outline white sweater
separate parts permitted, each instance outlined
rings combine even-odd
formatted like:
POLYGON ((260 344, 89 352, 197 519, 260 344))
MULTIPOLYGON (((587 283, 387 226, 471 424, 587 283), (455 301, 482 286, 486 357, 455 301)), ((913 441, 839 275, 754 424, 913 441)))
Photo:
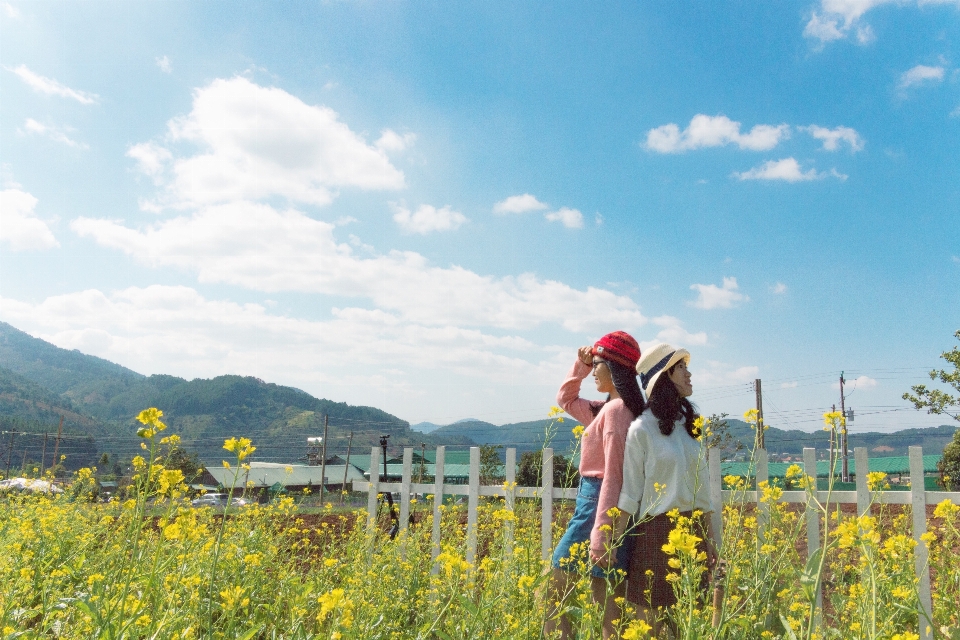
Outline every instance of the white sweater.
POLYGON ((677 421, 670 436, 664 436, 660 431, 657 419, 649 408, 629 426, 625 445, 622 487, 618 502, 618 509, 638 517, 661 515, 675 508, 684 511, 699 509, 706 513, 716 510, 711 502, 708 484, 708 469, 706 459, 706 450, 701 451, 701 442, 690 437, 683 425, 682 419, 677 421), (655 484, 662 485, 660 492, 656 490, 655 484))

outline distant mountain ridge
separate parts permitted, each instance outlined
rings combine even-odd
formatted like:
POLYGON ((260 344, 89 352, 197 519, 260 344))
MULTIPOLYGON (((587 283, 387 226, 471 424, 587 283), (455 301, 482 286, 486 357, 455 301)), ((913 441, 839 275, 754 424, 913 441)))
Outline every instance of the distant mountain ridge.
POLYGON ((323 436, 323 415, 329 417, 328 453, 345 452, 351 431, 356 452, 377 444, 381 433, 391 433, 391 446, 414 445, 434 439, 411 431, 407 422, 374 407, 355 406, 318 398, 298 389, 269 383, 255 378, 232 375, 190 381, 170 375, 146 376, 103 359, 62 348, 32 337, 6 323, 0 322, 0 423, 4 431, 17 430, 14 447, 20 459, 40 460, 43 436, 25 436, 23 432, 55 434, 60 416, 64 415, 65 433, 71 436, 90 436, 97 446, 80 448, 76 439, 65 438, 60 449, 68 453, 68 466, 92 465, 102 452, 126 458, 140 451, 135 416, 143 409, 154 405, 164 411, 164 420, 182 439, 184 448, 198 452, 202 459, 218 462, 227 455, 222 449, 223 439, 234 436, 250 437, 257 448, 256 459, 291 463, 306 456, 306 437, 323 436))

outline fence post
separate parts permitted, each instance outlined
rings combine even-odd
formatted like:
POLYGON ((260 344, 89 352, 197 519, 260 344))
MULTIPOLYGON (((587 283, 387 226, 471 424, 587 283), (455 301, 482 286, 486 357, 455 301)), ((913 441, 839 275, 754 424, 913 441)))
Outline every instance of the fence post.
POLYGON ((380 448, 374 445, 371 450, 371 459, 369 472, 370 476, 370 483, 368 495, 368 503, 367 507, 368 515, 368 527, 372 532, 376 526, 377 506, 379 487, 380 448))
POLYGON ((541 491, 542 513, 541 533, 542 537, 542 560, 547 561, 550 557, 552 545, 553 496, 553 467, 554 461, 552 448, 544 448, 542 454, 542 487, 541 491))
POLYGON ((867 477, 869 470, 869 465, 867 448, 863 447, 856 447, 854 451, 855 474, 857 505, 857 510, 858 516, 869 515, 871 499, 867 477))
MULTIPOLYGON (((514 514, 515 502, 516 456, 516 448, 507 448, 506 453, 505 476, 505 509, 510 512, 511 516, 514 514)), ((504 552, 507 557, 512 556, 514 539, 514 520, 511 518, 505 521, 504 538, 505 547, 504 552)))
POLYGON ((433 517, 432 546, 432 558, 435 562, 431 573, 435 574, 439 571, 439 567, 436 563, 436 559, 440 553, 441 548, 440 544, 441 530, 441 508, 443 499, 445 472, 444 468, 445 452, 445 446, 437 446, 435 465, 435 485, 434 494, 433 517))
MULTIPOLYGON (((806 520, 807 546, 808 559, 820 549, 820 514, 815 501, 808 496, 805 513, 806 520)), ((818 490, 817 479, 816 448, 803 448, 804 475, 813 478, 812 493, 815 498, 818 490)), ((819 578, 816 587, 816 596, 817 620, 820 619, 822 608, 822 583, 819 578)))
POLYGON ((400 521, 399 523, 400 531, 404 531, 408 526, 410 510, 411 476, 412 478, 412 461, 413 449, 409 447, 405 447, 403 454, 403 463, 401 480, 400 511, 400 521))
POLYGON ((710 524, 718 552, 719 552, 722 546, 723 534, 722 521, 723 507, 722 494, 721 457, 720 451, 716 449, 708 450, 709 493, 711 502, 716 508, 711 518, 710 524))
POLYGON ((929 552, 926 542, 921 538, 926 531, 926 503, 922 446, 909 446, 909 458, 911 489, 911 501, 913 521, 913 537, 916 543, 915 552, 915 571, 918 581, 918 592, 920 604, 919 619, 919 633, 921 640, 930 640, 932 636, 932 610, 930 576, 928 561, 929 552))
MULTIPOLYGON (((762 544, 766 543, 766 532, 769 521, 769 503, 765 501, 761 501, 762 495, 761 482, 769 483, 769 473, 768 469, 769 455, 767 449, 757 449, 757 456, 755 478, 757 497, 758 531, 758 542, 762 544)), ((762 425, 758 425, 757 429, 762 429, 762 425)))
POLYGON ((480 472, 480 457, 479 447, 470 447, 469 483, 468 490, 468 509, 466 561, 472 565, 475 563, 477 542, 477 513, 479 504, 480 472))

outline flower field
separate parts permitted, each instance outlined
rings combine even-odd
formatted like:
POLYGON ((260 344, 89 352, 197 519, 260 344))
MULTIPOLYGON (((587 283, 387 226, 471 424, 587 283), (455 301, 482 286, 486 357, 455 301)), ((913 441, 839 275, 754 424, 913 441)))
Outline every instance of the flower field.
MULTIPOLYGON (((368 529, 365 511, 338 511, 331 506, 305 514, 289 496, 269 504, 227 509, 190 508, 179 471, 163 469, 163 453, 171 438, 161 438, 160 414, 143 413, 145 457, 137 461, 138 473, 129 495, 106 504, 85 500, 94 483, 90 470, 82 470, 61 496, 13 495, 0 498, 0 627, 5 638, 349 638, 361 639, 442 638, 539 639, 545 612, 555 607, 546 601, 544 565, 540 557, 540 503, 521 499, 510 512, 500 498, 482 500, 478 517, 478 558, 474 567, 464 560, 466 514, 458 504, 443 505, 441 553, 434 564, 431 546, 432 495, 414 505, 414 523, 393 540, 378 529, 368 529), (504 534, 508 520, 514 529, 512 544, 504 534)), ((734 503, 725 507, 722 553, 726 568, 719 611, 695 594, 703 564, 681 518, 671 545, 680 602, 668 614, 676 638, 841 638, 903 640, 917 638, 919 604, 913 570, 914 543, 909 534, 909 510, 874 505, 874 515, 862 517, 824 505, 828 525, 821 552, 806 557, 803 511, 778 501, 780 487, 761 486, 770 517, 760 518, 755 505, 734 503), (823 585, 823 607, 816 608, 817 579, 823 585)), ((960 535, 956 505, 946 501, 937 506, 927 533, 934 598, 931 628, 934 637, 960 639, 960 535)), ((598 638, 602 614, 591 601, 585 562, 581 562, 582 578, 562 604, 584 638, 598 638)), ((620 623, 622 638, 647 638, 647 626, 634 620, 625 606, 620 623)), ((239 469, 254 448, 249 441, 232 439, 224 444, 239 469)), ((561 535, 567 512, 561 512, 554 526, 555 539, 561 535)), ((884 479, 874 476, 871 488, 880 489, 884 479)), ((730 477, 729 486, 747 488, 730 477)), ((791 479, 803 485, 802 472, 791 479)))

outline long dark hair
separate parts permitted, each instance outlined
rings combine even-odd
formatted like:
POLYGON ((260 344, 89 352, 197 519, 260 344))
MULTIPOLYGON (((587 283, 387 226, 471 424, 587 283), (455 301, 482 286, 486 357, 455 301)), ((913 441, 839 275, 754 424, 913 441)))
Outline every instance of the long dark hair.
POLYGON ((694 430, 694 421, 697 416, 696 410, 688 398, 681 398, 676 387, 668 377, 679 364, 679 362, 660 375, 650 394, 649 401, 649 406, 653 414, 658 420, 659 429, 663 435, 668 436, 672 434, 676 421, 682 418, 684 422, 684 427, 691 438, 697 439, 694 430))
MULTIPOLYGON (((637 375, 634 369, 610 360, 601 360, 609 368, 613 384, 623 402, 635 417, 639 417, 645 409, 646 405, 637 380, 637 375)), ((597 406, 591 409, 595 417, 598 413, 601 407, 597 406)), ((610 401, 610 396, 608 395, 606 402, 610 401)))

